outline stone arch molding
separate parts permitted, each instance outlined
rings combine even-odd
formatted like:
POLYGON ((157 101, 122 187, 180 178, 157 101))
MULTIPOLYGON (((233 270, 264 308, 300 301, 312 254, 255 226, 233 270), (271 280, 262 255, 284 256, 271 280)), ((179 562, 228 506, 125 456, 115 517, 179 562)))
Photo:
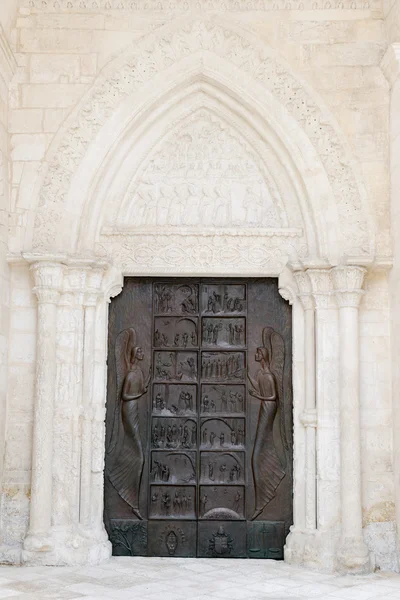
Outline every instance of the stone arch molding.
POLYGON ((47 155, 47 170, 39 192, 32 246, 35 251, 92 251, 121 256, 123 272, 165 272, 181 264, 182 256, 191 256, 189 270, 196 264, 206 271, 211 263, 224 273, 229 263, 245 262, 249 273, 256 264, 256 270, 265 273, 271 261, 276 265, 271 271, 279 273, 291 254, 339 261, 338 249, 349 259, 368 260, 374 255, 374 239, 364 189, 356 171, 344 138, 329 112, 314 92, 298 79, 274 52, 243 29, 213 21, 184 18, 144 37, 109 64, 67 120, 55 139, 47 155), (247 122, 248 139, 257 134, 265 140, 264 151, 272 156, 268 148, 274 148, 273 158, 263 160, 268 194, 275 194, 274 209, 286 200, 290 184, 301 214, 301 227, 268 227, 240 227, 225 233, 232 238, 233 254, 226 250, 227 238, 215 231, 187 232, 185 244, 170 231, 154 232, 153 245, 133 231, 116 231, 118 216, 111 222, 107 222, 105 192, 116 187, 120 193, 117 205, 125 206, 135 180, 126 181, 130 158, 142 157, 136 167, 138 173, 151 152, 143 141, 149 132, 162 129, 162 113, 165 127, 175 105, 183 106, 197 84, 197 101, 214 96, 214 103, 231 103, 229 122, 235 127, 233 116, 241 105, 246 107, 247 115, 241 115, 242 122, 247 122), (279 192, 274 164, 286 176, 279 192), (153 255, 156 248, 163 248, 156 259, 153 255), (115 184, 122 177, 124 189, 115 184), (117 165, 125 166, 125 172, 119 171, 117 165))

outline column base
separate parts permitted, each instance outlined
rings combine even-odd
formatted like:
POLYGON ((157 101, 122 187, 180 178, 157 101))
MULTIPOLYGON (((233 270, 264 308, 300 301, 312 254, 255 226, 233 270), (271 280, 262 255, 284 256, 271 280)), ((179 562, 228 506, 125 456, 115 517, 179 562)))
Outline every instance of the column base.
POLYGON ((336 563, 336 558, 337 536, 335 532, 328 531, 300 529, 292 526, 289 534, 286 540, 286 544, 284 550, 284 558, 287 563, 304 567, 331 572, 335 571, 336 563))
POLYGON ((20 546, 16 547, 17 546, 9 546, 5 544, 0 545, 0 565, 11 565, 15 566, 21 564, 21 551, 22 551, 20 546))
POLYGON ((98 564, 110 558, 112 553, 112 547, 105 531, 95 532, 74 530, 71 528, 53 528, 50 537, 51 545, 44 545, 40 546, 40 538, 37 536, 28 536, 24 543, 24 548, 22 551, 21 561, 24 565, 31 566, 68 566, 91 565, 98 564))
POLYGON ((51 552, 53 549, 53 541, 50 535, 44 534, 38 534, 28 533, 28 534, 24 541, 23 547, 25 551, 32 552, 51 552))
POLYGON ((346 573, 363 574, 370 573, 373 567, 369 550, 367 546, 362 538, 346 538, 340 543, 337 555, 338 566, 338 570, 346 573))

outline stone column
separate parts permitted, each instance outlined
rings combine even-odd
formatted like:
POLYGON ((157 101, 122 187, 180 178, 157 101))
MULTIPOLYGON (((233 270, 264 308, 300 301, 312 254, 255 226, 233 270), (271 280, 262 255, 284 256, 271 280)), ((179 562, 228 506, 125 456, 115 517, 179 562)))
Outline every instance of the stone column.
MULTIPOLYGON (((308 552, 313 556, 315 566, 334 569, 336 565, 336 548, 339 535, 340 509, 340 458, 338 380, 338 316, 337 305, 333 290, 330 267, 325 265, 317 268, 308 268, 306 272, 309 278, 315 306, 315 397, 316 412, 314 414, 310 398, 304 416, 304 421, 309 432, 317 421, 316 436, 316 533, 313 539, 313 546, 308 545, 308 552)), ((313 385, 310 378, 308 385, 313 385)))
POLYGON ((304 311, 304 369, 305 405, 304 410, 300 417, 301 422, 306 430, 305 488, 305 528, 309 531, 315 531, 316 527, 317 511, 316 466, 316 433, 317 419, 315 389, 316 391, 315 380, 316 373, 315 366, 315 305, 311 290, 311 284, 308 274, 304 271, 296 271, 294 274, 300 291, 299 295, 304 311))
POLYGON ((81 462, 80 501, 80 522, 83 527, 90 528, 92 521, 91 507, 92 485, 92 454, 93 422, 95 418, 94 391, 95 346, 96 315, 98 302, 101 291, 101 286, 103 275, 103 269, 93 269, 87 274, 87 290, 84 301, 84 348, 83 371, 82 418, 82 439, 81 462))
POLYGON ((33 441, 31 495, 29 531, 24 543, 23 560, 28 560, 31 552, 45 552, 51 551, 53 546, 51 538, 52 494, 53 421, 56 371, 56 332, 57 306, 63 281, 63 272, 64 268, 62 264, 42 261, 33 263, 31 267, 35 285, 34 290, 38 300, 37 327, 36 374, 33 441))
POLYGON ((335 288, 335 294, 339 305, 340 357, 340 390, 341 462, 341 540, 338 555, 339 564, 345 569, 357 572, 366 572, 370 570, 369 551, 363 539, 362 526, 361 465, 359 375, 359 317, 358 312, 360 300, 363 293, 362 287, 366 269, 356 266, 338 266, 331 271, 335 288))

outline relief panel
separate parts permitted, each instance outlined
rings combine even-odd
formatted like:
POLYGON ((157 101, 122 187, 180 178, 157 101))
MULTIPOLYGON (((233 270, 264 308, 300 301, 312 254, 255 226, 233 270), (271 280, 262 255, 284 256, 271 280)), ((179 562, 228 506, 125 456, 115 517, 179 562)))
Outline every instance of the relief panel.
POLYGON ((149 521, 148 528, 148 556, 175 557, 196 557, 197 526, 197 522, 181 522, 171 521, 169 522, 149 521))
POLYGON ((210 285, 201 285, 201 308, 202 314, 216 315, 231 314, 240 314, 246 312, 246 286, 240 284, 236 285, 228 284, 214 284, 210 285))
POLYGON ((215 347, 227 349, 232 348, 241 348, 246 346, 246 333, 245 318, 241 317, 237 318, 202 318, 202 346, 206 348, 209 347, 215 347))
POLYGON ((113 548, 113 556, 147 556, 147 522, 143 521, 137 521, 126 519, 113 519, 110 524, 111 526, 110 538, 113 548))
POLYGON ((214 450, 239 449, 244 449, 245 445, 245 420, 238 418, 233 419, 213 418, 201 419, 201 424, 200 437, 201 449, 214 450))
POLYGON ((245 408, 245 395, 246 391, 244 385, 210 385, 206 384, 202 385, 201 396, 201 411, 202 415, 206 415, 221 414, 225 415, 230 414, 244 414, 245 408))
POLYGON ((194 315, 198 313, 198 285, 186 284, 187 283, 180 284, 158 283, 154 285, 154 315, 194 315))
POLYGON ((155 318, 154 327, 155 327, 153 343, 154 347, 173 348, 192 348, 198 346, 198 322, 197 318, 179 317, 173 317, 169 318, 161 317, 155 318))
POLYGON ((184 381, 195 382, 197 379, 197 353, 193 352, 159 352, 155 352, 155 381, 184 381))
POLYGON ((196 514, 195 506, 196 504, 196 486, 184 486, 150 485, 150 496, 149 519, 196 519, 196 514))
POLYGON ((204 484, 245 484, 245 452, 231 452, 201 452, 200 467, 200 482, 204 484))
POLYGON ((169 416, 173 415, 182 416, 194 416, 197 412, 197 389, 195 385, 165 384, 155 384, 153 388, 153 415, 169 416))
POLYGON ((151 453, 151 461, 150 482, 155 483, 182 484, 196 483, 196 452, 159 452, 155 451, 151 453))
POLYGON ((247 556, 246 547, 246 522, 215 521, 205 522, 201 521, 198 525, 198 556, 210 558, 244 558, 247 556))
POLYGON ((153 418, 151 428, 151 447, 154 449, 194 449, 197 445, 197 422, 195 419, 177 418, 153 418))
POLYGON ((224 382, 231 382, 244 381, 245 379, 245 352, 202 352, 202 379, 207 381, 224 382))
POLYGON ((221 228, 227 227, 268 228, 280 227, 287 222, 284 208, 277 188, 254 150, 241 135, 209 110, 199 109, 173 129, 135 178, 128 195, 126 219, 137 227, 178 228, 186 227, 221 228))
POLYGON ((248 554, 249 558, 259 558, 283 560, 283 548, 285 541, 285 524, 283 521, 277 522, 253 521, 248 524, 248 529, 247 533, 248 539, 248 554))
POLYGON ((206 520, 235 520, 244 519, 245 515, 245 488, 242 486, 231 486, 220 485, 216 486, 200 486, 199 502, 200 512, 200 518, 206 520))

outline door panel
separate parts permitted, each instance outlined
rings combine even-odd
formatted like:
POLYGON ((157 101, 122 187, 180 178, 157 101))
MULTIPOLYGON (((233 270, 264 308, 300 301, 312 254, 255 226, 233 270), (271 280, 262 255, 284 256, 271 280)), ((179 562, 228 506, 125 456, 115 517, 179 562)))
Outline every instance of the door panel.
POLYGON ((279 294, 276 279, 227 280, 126 278, 123 292, 110 304, 106 439, 105 493, 105 523, 116 555, 282 558, 284 541, 292 521, 292 402, 291 379, 291 309, 279 294))

